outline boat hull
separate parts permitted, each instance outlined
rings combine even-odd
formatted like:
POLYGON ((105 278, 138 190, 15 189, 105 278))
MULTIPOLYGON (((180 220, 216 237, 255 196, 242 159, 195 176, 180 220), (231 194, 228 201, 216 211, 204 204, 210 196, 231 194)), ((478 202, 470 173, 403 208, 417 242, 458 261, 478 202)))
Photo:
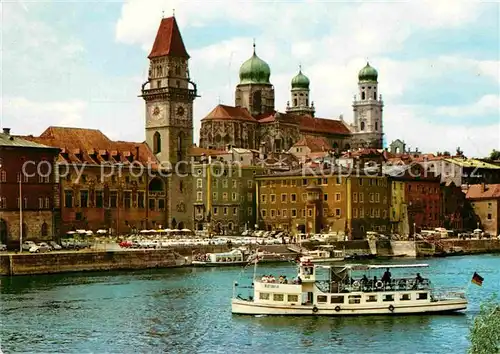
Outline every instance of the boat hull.
POLYGON ((359 306, 343 304, 334 307, 330 306, 301 305, 299 306, 282 304, 284 305, 265 304, 239 299, 232 299, 232 313, 243 315, 276 315, 280 316, 284 315, 303 316, 336 316, 371 315, 419 314, 432 313, 447 313, 465 310, 467 307, 467 300, 463 299, 455 299, 435 301, 417 305, 404 305, 396 304, 391 307, 388 305, 359 306))
POLYGON ((244 266, 248 264, 249 263, 244 261, 238 262, 240 261, 232 262, 214 262, 196 261, 192 261, 192 265, 196 267, 218 267, 237 266, 244 266))

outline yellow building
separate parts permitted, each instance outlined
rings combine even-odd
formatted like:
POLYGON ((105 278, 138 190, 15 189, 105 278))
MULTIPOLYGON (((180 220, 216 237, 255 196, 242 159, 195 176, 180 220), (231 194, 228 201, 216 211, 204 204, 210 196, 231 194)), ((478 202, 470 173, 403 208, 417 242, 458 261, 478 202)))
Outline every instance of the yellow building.
POLYGON ((405 235, 409 233, 408 215, 407 204, 405 200, 405 188, 404 181, 396 180, 389 180, 391 188, 390 195, 391 193, 391 201, 390 206, 389 217, 391 225, 392 232, 402 235, 405 235))
POLYGON ((341 170, 329 171, 308 171, 299 170, 257 177, 258 209, 258 226, 267 230, 286 230, 297 233, 344 232, 351 238, 361 239, 366 235, 366 231, 379 231, 383 232, 388 230, 388 220, 389 196, 386 178, 380 175, 375 176, 348 172, 341 170))

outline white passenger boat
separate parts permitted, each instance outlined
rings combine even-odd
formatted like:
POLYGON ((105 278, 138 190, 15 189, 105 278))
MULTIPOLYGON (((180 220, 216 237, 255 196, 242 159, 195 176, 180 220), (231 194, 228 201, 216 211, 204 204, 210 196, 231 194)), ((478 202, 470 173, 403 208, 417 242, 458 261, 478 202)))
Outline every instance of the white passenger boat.
POLYGON ((308 251, 303 255, 310 259, 312 263, 324 263, 335 262, 344 260, 344 251, 340 250, 334 250, 332 246, 323 246, 318 249, 313 251, 308 251))
POLYGON ((246 265, 249 261, 249 256, 246 255, 245 252, 239 249, 235 249, 229 252, 217 253, 209 253, 202 255, 197 255, 193 256, 192 265, 200 267, 229 266, 246 265))
POLYGON ((314 265, 308 257, 302 257, 299 264, 298 277, 293 281, 277 281, 269 276, 259 278, 255 277, 256 265, 254 272, 254 279, 251 287, 252 295, 245 299, 238 293, 239 289, 238 283, 234 284, 232 303, 232 313, 254 315, 326 315, 330 316, 384 314, 405 314, 451 312, 467 309, 467 301, 463 291, 454 291, 438 292, 431 288, 430 281, 421 277, 419 273, 415 273, 415 268, 429 267, 425 264, 399 265, 339 265, 332 266, 314 265), (389 269, 407 274, 396 278, 389 276, 382 281, 376 278, 385 270, 390 273, 389 269))

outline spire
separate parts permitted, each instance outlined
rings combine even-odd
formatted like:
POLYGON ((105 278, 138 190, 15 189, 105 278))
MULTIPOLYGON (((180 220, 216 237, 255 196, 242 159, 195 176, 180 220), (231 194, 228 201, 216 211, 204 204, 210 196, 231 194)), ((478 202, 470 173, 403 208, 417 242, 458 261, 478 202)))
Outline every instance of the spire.
POLYGON ((157 57, 166 56, 180 57, 189 59, 189 55, 187 52, 183 42, 182 37, 175 18, 174 16, 162 19, 151 51, 148 57, 150 59, 157 57))
POLYGON ((172 16, 175 17, 175 9, 176 8, 172 9, 172 16))
POLYGON ((253 55, 256 55, 256 42, 254 37, 253 40, 253 55))
POLYGON ((299 64, 299 73, 301 73, 301 64, 299 64))

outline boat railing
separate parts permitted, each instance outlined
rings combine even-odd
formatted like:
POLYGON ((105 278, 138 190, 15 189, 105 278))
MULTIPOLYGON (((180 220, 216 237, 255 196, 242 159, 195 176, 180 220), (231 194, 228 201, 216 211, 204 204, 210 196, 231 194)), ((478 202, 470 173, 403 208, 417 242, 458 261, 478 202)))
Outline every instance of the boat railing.
POLYGON ((414 278, 395 278, 388 282, 383 282, 380 280, 375 281, 371 280, 366 281, 353 279, 350 283, 340 282, 317 281, 316 284, 319 289, 324 292, 335 293, 365 292, 388 291, 400 291, 423 290, 429 290, 431 285, 429 278, 418 281, 414 278))
POLYGON ((454 287, 456 288, 451 287, 453 288, 439 289, 433 289, 432 295, 432 299, 433 301, 437 301, 455 299, 466 299, 466 297, 464 289, 462 288, 454 287))

